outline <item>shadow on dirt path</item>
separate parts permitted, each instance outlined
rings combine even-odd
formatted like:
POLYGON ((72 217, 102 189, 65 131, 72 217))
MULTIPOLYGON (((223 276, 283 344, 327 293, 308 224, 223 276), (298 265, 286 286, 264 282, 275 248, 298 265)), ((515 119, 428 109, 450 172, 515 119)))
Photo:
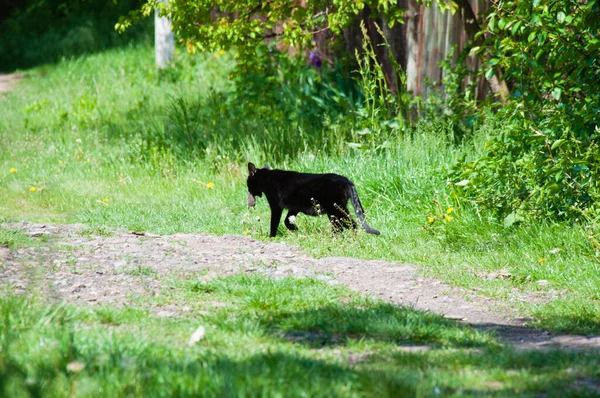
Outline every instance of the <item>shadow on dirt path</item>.
MULTIPOLYGON (((65 225, 18 223, 1 225, 5 228, 16 229, 35 239, 40 239, 39 244, 14 250, 0 249, 0 287, 4 285, 17 292, 24 292, 30 289, 41 290, 55 300, 77 304, 96 305, 102 304, 128 305, 133 297, 159 293, 165 277, 176 276, 210 278, 238 273, 260 273, 272 278, 297 277, 317 278, 331 284, 342 284, 352 289, 392 303, 438 314, 486 331, 494 331, 501 339, 519 349, 537 349, 554 348, 582 350, 600 349, 600 336, 554 335, 548 332, 527 328, 524 321, 508 305, 443 283, 437 279, 420 277, 416 266, 382 261, 368 261, 351 258, 334 257, 315 259, 304 254, 299 248, 280 243, 258 241, 249 237, 229 235, 221 236, 190 234, 159 235, 77 225, 65 225)), ((152 309, 158 316, 176 316, 187 310, 174 305, 152 309)))

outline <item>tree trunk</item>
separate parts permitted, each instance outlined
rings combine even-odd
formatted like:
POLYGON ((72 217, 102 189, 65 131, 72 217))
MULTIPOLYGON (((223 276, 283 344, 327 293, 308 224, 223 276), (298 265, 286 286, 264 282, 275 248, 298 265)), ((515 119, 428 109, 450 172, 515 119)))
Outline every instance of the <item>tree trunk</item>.
MULTIPOLYGON (((174 34, 171 29, 171 21, 165 17, 160 17, 158 9, 155 9, 155 61, 158 69, 164 69, 168 63, 172 61, 174 50, 174 34)), ((160 0, 164 2, 165 0, 160 0)))
MULTIPOLYGON (((481 31, 481 27, 479 25, 470 3, 469 0, 456 0, 456 2, 459 7, 459 13, 468 39, 476 45, 481 45, 483 41, 481 37, 477 39, 475 37, 477 33, 481 31)), ((502 71, 500 67, 496 67, 496 72, 488 81, 493 92, 497 99, 502 103, 506 103, 506 98, 509 94, 509 90, 505 81, 501 78, 502 74, 502 71)))

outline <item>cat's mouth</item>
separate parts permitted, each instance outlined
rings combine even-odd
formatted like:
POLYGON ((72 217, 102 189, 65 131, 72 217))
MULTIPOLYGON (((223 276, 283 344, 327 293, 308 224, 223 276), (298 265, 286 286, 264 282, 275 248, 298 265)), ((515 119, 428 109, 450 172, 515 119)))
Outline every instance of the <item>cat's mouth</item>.
POLYGON ((248 195, 248 207, 252 207, 251 208, 255 206, 256 200, 255 202, 255 198, 250 192, 248 195))

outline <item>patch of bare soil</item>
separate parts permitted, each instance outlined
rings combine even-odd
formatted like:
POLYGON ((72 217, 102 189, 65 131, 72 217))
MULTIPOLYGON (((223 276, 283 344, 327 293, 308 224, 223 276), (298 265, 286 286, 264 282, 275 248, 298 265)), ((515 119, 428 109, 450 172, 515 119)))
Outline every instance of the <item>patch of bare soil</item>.
POLYGON ((24 78, 23 74, 14 73, 16 74, 0 74, 0 98, 2 98, 3 93, 11 91, 14 87, 20 80, 24 78))
MULTIPOLYGON (((237 273, 260 273, 272 278, 295 277, 314 277, 331 284, 343 284, 350 288, 396 304, 432 312, 486 330, 494 330, 499 337, 518 348, 527 349, 557 348, 580 349, 600 348, 600 336, 554 335, 550 333, 525 327, 525 320, 519 318, 509 303, 501 303, 459 288, 447 285, 436 279, 421 277, 414 265, 336 257, 317 259, 307 256, 298 248, 281 243, 264 242, 241 236, 214 236, 199 234, 179 234, 164 236, 152 234, 141 234, 118 230, 94 230, 82 225, 63 225, 19 223, 1 226, 20 230, 28 235, 41 239, 40 245, 12 250, 0 247, 0 287, 7 286, 14 291, 40 290, 56 301, 90 305, 106 304, 115 305, 127 305, 137 298, 149 295, 160 295, 165 278, 171 276, 209 278, 237 273)), ((151 309, 157 316, 175 316, 190 309, 170 305, 151 309)), ((531 300, 536 298, 523 295, 514 300, 531 300)))

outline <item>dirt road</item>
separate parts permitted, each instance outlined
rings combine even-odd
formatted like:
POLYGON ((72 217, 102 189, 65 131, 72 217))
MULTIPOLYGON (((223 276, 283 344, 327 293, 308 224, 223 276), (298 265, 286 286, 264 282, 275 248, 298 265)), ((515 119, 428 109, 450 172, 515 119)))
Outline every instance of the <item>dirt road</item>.
MULTIPOLYGON (((600 349, 600 336, 583 336, 557 335, 524 327, 524 322, 508 305, 455 287, 451 287, 435 279, 421 277, 414 265, 338 257, 315 259, 306 255, 298 248, 281 243, 265 242, 242 236, 214 236, 198 234, 179 234, 164 236, 149 234, 138 234, 120 230, 94 229, 81 225, 64 225, 17 223, 2 226, 17 229, 40 241, 39 245, 11 250, 0 247, 0 285, 8 285, 13 291, 24 292, 30 289, 41 289, 54 300, 84 305, 126 305, 136 296, 159 294, 164 278, 173 275, 196 275, 206 278, 242 272, 249 273, 260 273, 272 278, 295 277, 301 278, 308 277, 317 278, 331 284, 343 284, 350 288, 396 304, 437 313, 449 318, 487 330, 495 330, 499 337, 518 348, 527 349, 542 349, 552 347, 571 349, 600 349)), ((170 305, 152 309, 159 316, 177 316, 188 309, 170 305)))

